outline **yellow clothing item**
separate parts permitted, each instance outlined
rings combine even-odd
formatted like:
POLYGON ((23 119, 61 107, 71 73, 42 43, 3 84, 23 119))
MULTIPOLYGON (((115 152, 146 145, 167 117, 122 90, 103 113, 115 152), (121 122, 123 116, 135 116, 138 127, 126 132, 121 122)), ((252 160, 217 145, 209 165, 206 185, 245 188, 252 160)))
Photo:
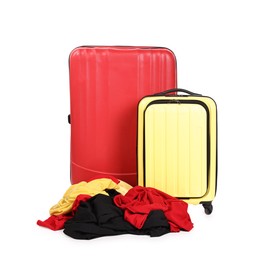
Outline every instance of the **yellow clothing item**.
POLYGON ((117 184, 112 180, 108 178, 100 178, 87 182, 83 181, 79 183, 71 185, 68 189, 63 196, 63 198, 55 205, 50 208, 50 215, 58 215, 65 214, 69 213, 72 209, 73 204, 75 200, 78 195, 83 194, 91 196, 91 197, 100 194, 108 195, 108 193, 104 190, 109 189, 113 189, 124 195, 132 186, 121 181, 117 184))
POLYGON ((131 185, 121 180, 120 180, 118 184, 119 188, 117 189, 117 193, 118 192, 123 195, 124 195, 132 188, 133 188, 131 185))

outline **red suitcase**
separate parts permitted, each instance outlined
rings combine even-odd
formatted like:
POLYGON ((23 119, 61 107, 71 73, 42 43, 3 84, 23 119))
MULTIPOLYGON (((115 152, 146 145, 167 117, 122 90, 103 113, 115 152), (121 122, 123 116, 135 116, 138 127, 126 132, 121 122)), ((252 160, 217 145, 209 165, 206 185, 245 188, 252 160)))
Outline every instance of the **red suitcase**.
POLYGON ((176 59, 174 53, 167 48, 159 47, 113 46, 83 46, 74 49, 70 54, 69 59, 70 93, 70 113, 69 120, 71 124, 71 165, 70 174, 72 184, 87 180, 95 175, 107 176, 111 175, 128 183, 133 186, 137 185, 136 141, 137 123, 137 105, 140 99, 144 96, 177 87, 177 74, 176 59))

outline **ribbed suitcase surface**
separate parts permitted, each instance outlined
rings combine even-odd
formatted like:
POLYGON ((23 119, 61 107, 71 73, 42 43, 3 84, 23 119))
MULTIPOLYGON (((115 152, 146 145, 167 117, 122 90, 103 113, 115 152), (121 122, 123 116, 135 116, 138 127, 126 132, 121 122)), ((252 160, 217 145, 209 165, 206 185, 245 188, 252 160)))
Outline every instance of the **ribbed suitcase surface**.
POLYGON ((138 185, 149 187, 154 187, 171 195, 182 199, 189 203, 194 204, 202 203, 207 214, 212 213, 212 201, 215 197, 217 180, 217 110, 215 101, 212 98, 193 93, 189 91, 181 89, 172 89, 164 92, 142 98, 138 105, 138 139, 137 143, 138 149, 138 185), (175 93, 180 91, 188 93, 190 95, 172 95, 171 92, 175 93))
POLYGON ((177 104, 153 104, 146 109, 145 116, 145 168, 146 170, 145 185, 160 189, 176 197, 201 197, 206 193, 207 187, 207 161, 202 159, 207 157, 207 114, 205 110, 201 105, 195 104, 187 104, 183 105, 177 104))
POLYGON ((165 89, 175 88, 177 84, 176 61, 173 52, 166 48, 155 47, 115 46, 84 46, 74 49, 71 53, 69 59, 70 81, 70 95, 71 111, 70 115, 71 129, 71 180, 73 184, 86 180, 96 175, 113 175, 133 186, 137 184, 136 148, 137 104, 142 97, 165 89))

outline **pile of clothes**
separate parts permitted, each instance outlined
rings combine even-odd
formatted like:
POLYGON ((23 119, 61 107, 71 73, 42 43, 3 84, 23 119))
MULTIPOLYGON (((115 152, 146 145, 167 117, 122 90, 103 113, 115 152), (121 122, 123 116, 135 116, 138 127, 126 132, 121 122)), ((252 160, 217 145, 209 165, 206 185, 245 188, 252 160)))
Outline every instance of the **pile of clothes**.
POLYGON ((193 228, 193 224, 188 213, 188 204, 181 200, 171 196, 155 188, 137 186, 133 187, 123 181, 111 176, 102 177, 97 175, 96 177, 70 186, 58 203, 50 208, 50 217, 44 221, 38 220, 37 225, 48 228, 52 230, 62 230, 67 235, 76 239, 91 239, 106 236, 125 234, 146 235, 153 237, 157 237, 170 232, 189 231, 193 228))

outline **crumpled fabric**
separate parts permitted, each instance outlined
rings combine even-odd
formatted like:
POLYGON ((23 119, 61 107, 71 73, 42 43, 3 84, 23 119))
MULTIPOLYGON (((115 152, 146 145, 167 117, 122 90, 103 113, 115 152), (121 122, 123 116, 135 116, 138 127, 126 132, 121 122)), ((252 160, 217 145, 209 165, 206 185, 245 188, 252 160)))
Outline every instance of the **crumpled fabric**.
POLYGON ((81 194, 86 194, 92 197, 98 194, 108 195, 109 194, 105 191, 108 189, 113 189, 117 191, 122 194, 125 194, 127 191, 131 186, 127 189, 128 186, 123 182, 122 181, 109 178, 100 178, 89 181, 90 182, 83 181, 79 183, 71 185, 67 190, 63 196, 59 201, 58 203, 51 207, 49 211, 50 215, 57 215, 66 214, 70 212, 72 208, 72 206, 77 196, 81 194))
POLYGON ((80 203, 86 201, 91 198, 89 195, 84 195, 80 194, 82 195, 78 195, 73 204, 71 212, 70 212, 66 214, 55 215, 51 215, 45 220, 44 221, 40 220, 37 221, 37 225, 50 229, 54 231, 60 230, 64 228, 64 226, 65 222, 73 217, 80 203))
POLYGON ((170 228, 166 218, 162 211, 157 210, 151 212, 148 216, 141 230, 136 228, 124 219, 123 210, 117 207, 114 203, 112 197, 99 194, 84 202, 81 202, 76 211, 74 217, 65 222, 64 229, 64 233, 69 236, 76 239, 92 239, 104 236, 108 236, 125 234, 148 235, 152 237, 156 237, 170 232, 170 228))
POLYGON ((53 206, 49 209, 50 214, 49 218, 43 220, 37 220, 37 225, 48 228, 52 230, 59 230, 64 228, 64 224, 67 220, 72 218, 78 206, 81 201, 85 201, 94 196, 100 194, 110 196, 112 191, 123 195, 127 193, 128 190, 133 187, 127 183, 112 176, 108 175, 106 177, 99 175, 97 175, 85 181, 81 182, 70 186, 65 193, 58 203, 53 206))
POLYGON ((181 200, 171 196, 161 191, 154 188, 148 187, 135 186, 131 189, 124 195, 120 194, 114 197, 114 203, 120 208, 124 210, 124 217, 126 221, 127 221, 137 228, 141 229, 145 222, 149 213, 153 210, 162 210, 170 225, 170 232, 179 232, 180 230, 189 231, 194 227, 187 210, 189 208, 187 203, 181 200))

